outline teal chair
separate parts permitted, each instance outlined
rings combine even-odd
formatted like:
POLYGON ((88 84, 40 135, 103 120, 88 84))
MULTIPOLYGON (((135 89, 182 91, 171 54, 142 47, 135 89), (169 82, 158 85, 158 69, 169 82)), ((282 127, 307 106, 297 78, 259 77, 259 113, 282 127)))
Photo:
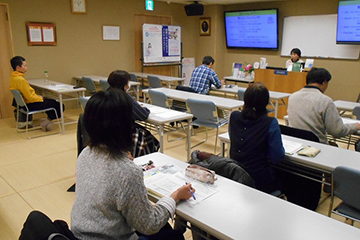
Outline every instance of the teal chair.
POLYGON ((96 94, 96 87, 94 82, 91 78, 87 77, 82 77, 82 80, 85 86, 85 87, 90 94, 93 95, 95 92, 96 94))
POLYGON ((104 92, 105 91, 110 87, 110 86, 107 80, 100 80, 100 84, 104 92))
POLYGON ((156 76, 150 75, 149 74, 147 78, 149 83, 150 88, 161 88, 162 86, 162 84, 160 78, 156 76))
MULTIPOLYGON (((40 113, 44 113, 48 111, 54 111, 56 116, 56 119, 58 119, 58 116, 55 108, 47 108, 39 110, 36 110, 30 111, 27 106, 21 94, 18 90, 13 89, 11 90, 10 90, 16 102, 16 110, 17 114, 16 119, 16 126, 17 132, 24 132, 19 129, 19 116, 20 112, 26 115, 26 119, 25 126, 26 137, 29 139, 37 137, 40 137, 55 134, 51 131, 50 134, 43 135, 45 134, 33 137, 29 137, 28 135, 29 129, 28 124, 29 126, 29 116, 35 114, 40 113)), ((59 128, 59 133, 61 130, 60 121, 57 121, 59 128)), ((32 130, 39 129, 39 127, 35 128, 32 128, 32 130)))
POLYGON ((343 166, 337 166, 332 173, 333 179, 331 194, 331 200, 329 212, 329 217, 331 217, 331 213, 334 213, 343 217, 350 219, 352 226, 354 223, 354 221, 360 222, 360 171, 355 169, 350 168, 343 166), (333 209, 334 198, 335 196, 341 199, 343 201, 333 209))
POLYGON ((89 97, 84 97, 80 96, 79 99, 80 104, 84 112, 86 105, 86 104, 89 99, 89 97))
POLYGON ((206 142, 208 138, 208 135, 207 128, 212 128, 212 129, 216 128, 216 137, 215 142, 214 153, 216 153, 217 141, 219 130, 220 127, 228 123, 228 119, 224 118, 219 118, 217 112, 217 108, 215 104, 211 101, 202 100, 194 99, 188 99, 186 102, 188 112, 194 115, 195 120, 193 120, 192 125, 205 127, 206 131, 206 137, 202 142, 198 143, 191 147, 192 148, 193 148, 200 145, 201 144, 206 142))

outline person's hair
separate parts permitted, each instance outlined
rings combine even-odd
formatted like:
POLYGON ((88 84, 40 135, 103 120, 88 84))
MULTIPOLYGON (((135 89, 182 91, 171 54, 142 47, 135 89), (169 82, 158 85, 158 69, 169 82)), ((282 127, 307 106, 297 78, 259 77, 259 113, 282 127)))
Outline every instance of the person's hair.
POLYGON ((84 126, 90 137, 90 147, 102 152, 104 152, 115 158, 122 155, 131 150, 133 144, 132 137, 132 126, 133 122, 132 115, 132 100, 124 91, 117 89, 108 89, 110 90, 98 92, 91 97, 87 103, 84 112, 84 126))
POLYGON ((267 114, 267 111, 266 106, 268 105, 269 101, 269 92, 265 85, 259 82, 260 83, 256 83, 250 84, 244 94, 244 104, 243 111, 242 111, 246 119, 256 119, 261 117, 267 114))
POLYGON ((294 53, 297 54, 300 58, 301 56, 301 50, 298 48, 293 48, 290 53, 290 54, 294 53))
POLYGON ((313 67, 308 73, 306 79, 306 83, 309 84, 315 83, 322 84, 323 84, 324 81, 330 81, 332 77, 329 71, 323 68, 319 68, 313 67))
POLYGON ((25 58, 24 58, 21 56, 16 56, 14 57, 10 60, 11 66, 14 71, 16 71, 16 67, 18 66, 21 67, 24 60, 25 61, 26 61, 25 58))
POLYGON ((209 65, 210 63, 214 64, 215 60, 210 56, 205 56, 203 59, 202 64, 209 65))
POLYGON ((111 72, 107 80, 110 86, 110 88, 116 88, 125 91, 125 86, 128 85, 129 82, 131 78, 129 73, 125 71, 121 70, 116 70, 112 72, 111 72))

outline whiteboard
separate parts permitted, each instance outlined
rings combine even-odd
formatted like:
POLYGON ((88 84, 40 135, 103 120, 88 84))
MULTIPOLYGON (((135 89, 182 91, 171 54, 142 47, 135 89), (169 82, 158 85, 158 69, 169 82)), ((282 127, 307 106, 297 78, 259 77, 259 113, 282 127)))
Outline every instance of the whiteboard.
POLYGON ((181 27, 179 26, 164 25, 148 24, 143 24, 142 31, 143 29, 143 55, 144 63, 167 62, 181 62, 181 27))
POLYGON ((336 44, 336 36, 337 14, 332 14, 330 15, 295 16, 284 18, 283 37, 281 51, 281 56, 290 56, 291 49, 296 48, 301 49, 302 57, 321 58, 355 59, 359 59, 359 52, 360 46, 356 45, 350 45, 336 44))

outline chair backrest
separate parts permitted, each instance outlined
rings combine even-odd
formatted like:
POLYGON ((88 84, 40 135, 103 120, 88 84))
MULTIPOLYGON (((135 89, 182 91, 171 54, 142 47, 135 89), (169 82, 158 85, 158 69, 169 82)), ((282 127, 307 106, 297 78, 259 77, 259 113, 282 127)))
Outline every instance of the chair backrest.
POLYGON ((86 77, 82 77, 82 82, 83 80, 86 89, 91 93, 95 93, 96 91, 96 89, 94 81, 90 78, 86 77))
POLYGON ((159 78, 156 76, 148 75, 147 80, 148 78, 149 86, 152 88, 161 88, 162 86, 160 78, 159 78))
POLYGON ((190 92, 197 93, 194 89, 188 86, 178 85, 175 89, 177 90, 190 92))
POLYGON ((353 115, 355 115, 358 121, 359 119, 360 121, 360 106, 356 106, 353 110, 353 115))
POLYGON ((17 105, 21 107, 27 106, 26 105, 26 104, 21 94, 18 90, 13 89, 11 90, 10 90, 13 95, 17 105))
POLYGON ((282 134, 286 135, 303 139, 315 142, 320 142, 319 139, 313 132, 301 129, 299 129, 283 125, 279 125, 282 134))
POLYGON ((218 121, 217 110, 217 108, 215 104, 211 101, 202 100, 194 99, 187 99, 186 104, 188 109, 190 113, 194 115, 194 117, 200 120, 218 121))
POLYGON ((333 173, 334 181, 334 195, 338 197, 347 204, 359 210, 360 210, 360 190, 359 192, 360 185, 360 171, 355 169, 350 168, 343 166, 339 166, 334 169, 333 173))
POLYGON ((239 100, 244 101, 244 97, 245 91, 244 89, 239 89, 237 93, 238 94, 238 98, 239 100))
POLYGON ((79 99, 80 104, 83 110, 85 110, 85 108, 86 104, 89 99, 88 97, 84 97, 80 96, 79 99))
POLYGON ((131 73, 129 73, 130 77, 130 81, 137 82, 138 82, 137 76, 135 74, 131 73))
POLYGON ((166 96, 165 93, 154 90, 149 89, 149 91, 148 91, 152 104, 158 106, 166 108, 169 108, 168 101, 166 96))
POLYGON ((110 86, 107 80, 100 80, 100 84, 103 90, 106 91, 110 86))

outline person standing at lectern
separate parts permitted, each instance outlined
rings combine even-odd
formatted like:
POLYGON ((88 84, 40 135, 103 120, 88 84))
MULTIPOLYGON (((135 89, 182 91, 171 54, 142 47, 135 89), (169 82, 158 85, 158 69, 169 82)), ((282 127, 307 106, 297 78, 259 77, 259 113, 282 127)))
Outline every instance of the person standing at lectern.
POLYGON ((296 63, 305 63, 300 59, 301 57, 301 50, 298 48, 293 48, 290 53, 291 55, 291 59, 287 60, 286 63, 286 67, 288 71, 292 71, 293 64, 296 63))

